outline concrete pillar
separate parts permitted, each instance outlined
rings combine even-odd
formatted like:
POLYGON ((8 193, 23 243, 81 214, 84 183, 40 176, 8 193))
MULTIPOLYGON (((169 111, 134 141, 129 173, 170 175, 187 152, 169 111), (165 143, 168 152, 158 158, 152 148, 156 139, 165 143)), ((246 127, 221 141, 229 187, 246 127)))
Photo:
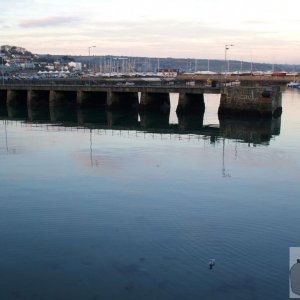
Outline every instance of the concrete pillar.
POLYGON ((158 111, 169 112, 170 110, 170 98, 169 93, 157 93, 153 92, 153 93, 146 92, 142 92, 141 95, 140 105, 139 106, 140 110, 154 111, 158 111))
POLYGON ((49 97, 49 105, 52 106, 76 106, 77 104, 77 93, 74 91, 60 91, 50 90, 49 97))
POLYGON ((107 95, 107 106, 109 109, 134 110, 138 108, 138 93, 134 92, 113 92, 112 90, 108 90, 107 95))
POLYGON ((30 90, 28 90, 27 93, 27 107, 32 107, 30 108, 39 107, 44 107, 49 106, 49 91, 30 90))
POLYGON ((105 107, 107 104, 107 93, 105 92, 99 92, 81 91, 77 91, 77 105, 80 107, 105 107))
POLYGON ((49 106, 52 107, 57 106, 57 95, 56 91, 52 90, 50 90, 49 95, 49 106))
POLYGON ((190 113, 194 113, 192 114, 203 112, 205 111, 205 107, 204 98, 203 94, 191 94, 181 93, 180 92, 179 97, 178 105, 176 110, 177 114, 190 113))

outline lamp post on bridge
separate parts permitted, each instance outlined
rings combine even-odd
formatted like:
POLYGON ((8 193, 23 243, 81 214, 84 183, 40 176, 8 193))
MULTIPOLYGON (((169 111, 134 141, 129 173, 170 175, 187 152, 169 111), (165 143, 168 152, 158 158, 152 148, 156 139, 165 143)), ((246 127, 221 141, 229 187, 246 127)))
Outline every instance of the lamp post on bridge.
POLYGON ((225 85, 226 83, 227 72, 229 72, 229 61, 227 61, 227 50, 229 50, 231 46, 232 47, 235 45, 231 44, 226 44, 225 47, 225 85))
POLYGON ((88 49, 89 58, 88 61, 88 65, 89 79, 89 86, 91 82, 90 70, 91 62, 90 54, 91 48, 95 48, 97 46, 89 46, 88 49))

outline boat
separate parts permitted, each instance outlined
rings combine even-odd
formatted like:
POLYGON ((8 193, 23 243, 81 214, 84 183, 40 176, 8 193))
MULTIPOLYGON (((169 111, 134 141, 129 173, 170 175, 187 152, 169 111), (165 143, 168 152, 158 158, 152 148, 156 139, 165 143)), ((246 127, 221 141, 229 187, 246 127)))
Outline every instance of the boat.
POLYGON ((299 82, 291 81, 293 82, 289 82, 287 85, 287 87, 296 88, 300 88, 300 83, 299 82))
POLYGON ((242 83, 238 80, 233 81, 224 83, 224 86, 238 86, 242 83))

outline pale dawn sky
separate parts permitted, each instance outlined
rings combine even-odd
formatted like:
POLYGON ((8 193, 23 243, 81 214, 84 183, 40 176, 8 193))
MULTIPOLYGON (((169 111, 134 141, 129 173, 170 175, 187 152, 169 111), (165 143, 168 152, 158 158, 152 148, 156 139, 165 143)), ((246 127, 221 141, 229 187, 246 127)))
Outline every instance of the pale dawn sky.
POLYGON ((157 57, 170 57, 223 59, 225 44, 235 44, 228 53, 230 59, 276 63, 283 63, 300 64, 300 0, 254 0, 250 1, 236 0, 188 0, 184 1, 180 0, 165 1, 161 0, 142 1, 132 0, 88 0, 82 1, 72 0, 20 0, 8 1, 0 0, 1 5, 0 32, 0 45, 8 44, 24 47, 34 53, 64 54, 75 55, 87 55, 89 46, 96 45, 91 51, 93 55, 127 55, 157 57))

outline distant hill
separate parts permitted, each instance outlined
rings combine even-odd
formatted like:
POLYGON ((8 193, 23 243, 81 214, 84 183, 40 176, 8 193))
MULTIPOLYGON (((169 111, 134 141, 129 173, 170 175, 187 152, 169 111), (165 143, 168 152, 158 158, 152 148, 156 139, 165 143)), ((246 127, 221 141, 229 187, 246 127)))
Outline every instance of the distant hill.
MULTIPOLYGON (((65 63, 72 61, 80 62, 87 65, 91 65, 96 70, 100 70, 104 71, 111 70, 118 72, 130 71, 141 72, 156 72, 158 68, 165 69, 177 69, 182 72, 210 71, 217 72, 225 72, 225 64, 224 60, 208 59, 174 58, 169 57, 165 58, 134 57, 126 56, 114 56, 110 55, 100 56, 76 56, 62 55, 40 54, 34 54, 22 47, 14 46, 4 45, 0 47, 1 55, 9 59, 28 59, 33 62, 42 62, 40 61, 51 62, 58 61, 65 63)), ((235 60, 229 60, 229 72, 238 71, 275 71, 300 72, 300 65, 280 64, 273 64, 252 62, 243 62, 235 60)))
MULTIPOLYGON (((156 58, 140 57, 118 56, 104 55, 106 56, 72 56, 68 58, 78 62, 82 62, 84 64, 92 64, 96 69, 106 68, 110 65, 112 69, 120 71, 121 70, 128 69, 138 72, 156 72, 157 68, 172 69, 177 69, 182 72, 208 71, 219 72, 224 72, 225 68, 225 64, 224 60, 208 59, 175 58, 156 58)), ((229 62, 229 72, 238 71, 277 71, 296 72, 300 72, 300 65, 280 64, 270 64, 266 63, 250 62, 231 60, 229 62)), ((52 58, 60 61, 67 56, 63 55, 53 55, 52 58)))
POLYGON ((21 58, 34 59, 38 58, 38 56, 29 51, 22 47, 6 45, 2 45, 0 49, 1 54, 8 58, 21 58))

